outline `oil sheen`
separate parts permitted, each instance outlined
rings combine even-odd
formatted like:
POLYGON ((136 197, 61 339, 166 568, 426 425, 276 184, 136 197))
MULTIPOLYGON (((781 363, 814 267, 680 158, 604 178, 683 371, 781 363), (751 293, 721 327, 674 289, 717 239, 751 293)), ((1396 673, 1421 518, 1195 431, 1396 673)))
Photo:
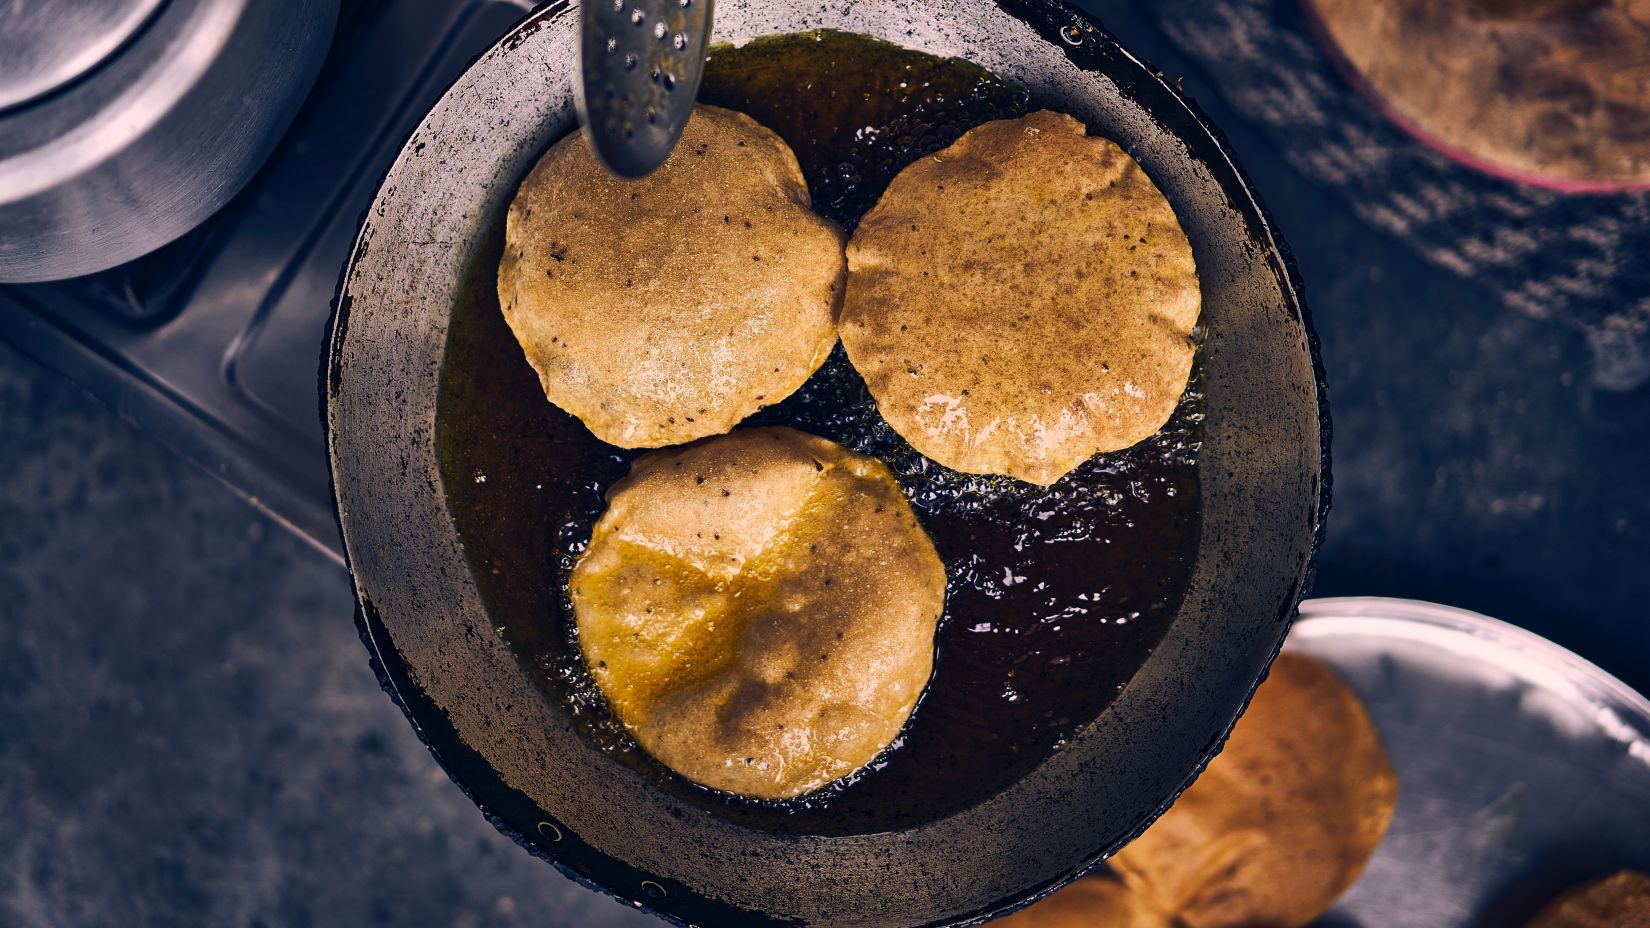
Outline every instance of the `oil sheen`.
MULTIPOLYGON (((566 583, 604 505, 603 493, 625 474, 634 455, 595 440, 578 421, 549 404, 499 312, 494 283, 503 230, 494 230, 469 274, 467 298, 454 308, 438 401, 437 444, 449 508, 494 624, 543 687, 572 713, 591 742, 691 803, 759 828, 817 834, 848 834, 904 828, 985 800, 1031 770, 1102 712, 1162 638, 1184 595, 1195 557, 1200 523, 1197 467, 1203 413, 1197 368, 1170 421, 1155 436, 1125 451, 1098 455, 1049 488, 950 471, 917 454, 883 420, 840 347, 799 392, 749 419, 745 425, 784 425, 822 436, 887 463, 934 542, 948 574, 946 610, 937 634, 934 677, 900 738, 861 773, 801 799, 770 803, 714 792, 675 775, 640 750, 606 709, 578 653, 566 583)), ((850 230, 900 169, 985 121, 1020 116, 1039 106, 1059 108, 975 66, 841 33, 814 32, 713 49, 700 99, 747 113, 782 136, 797 154, 818 211, 850 230)))

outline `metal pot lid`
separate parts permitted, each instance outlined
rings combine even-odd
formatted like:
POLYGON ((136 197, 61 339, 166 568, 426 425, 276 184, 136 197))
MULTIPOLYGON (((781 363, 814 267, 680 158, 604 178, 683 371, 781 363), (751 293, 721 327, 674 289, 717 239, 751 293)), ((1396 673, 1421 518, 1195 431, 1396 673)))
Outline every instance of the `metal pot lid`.
POLYGON ((57 0, 51 3, 11 3, 0 5, 0 112, 44 96, 68 84, 97 67, 137 33, 167 0, 57 0))
POLYGON ((216 212, 251 179, 296 113, 324 61, 337 16, 338 0, 288 0, 278 3, 229 0, 0 0, 0 283, 33 283, 89 274, 125 263, 175 240, 216 212))

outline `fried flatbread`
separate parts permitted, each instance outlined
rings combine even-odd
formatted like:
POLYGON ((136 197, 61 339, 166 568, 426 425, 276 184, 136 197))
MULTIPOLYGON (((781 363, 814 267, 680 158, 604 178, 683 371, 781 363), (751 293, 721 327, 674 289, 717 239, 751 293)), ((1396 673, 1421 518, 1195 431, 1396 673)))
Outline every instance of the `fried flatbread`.
POLYGON ((1567 891, 1542 910, 1529 924, 1528 928, 1650 928, 1650 876, 1633 871, 1622 871, 1610 876, 1567 891))
POLYGON ((524 181, 509 209, 498 283, 500 306, 551 402, 581 419, 599 439, 623 447, 659 447, 725 432, 750 414, 793 393, 824 360, 835 342, 834 315, 844 282, 843 233, 809 210, 809 193, 795 157, 780 137, 739 112, 698 105, 677 147, 660 168, 641 180, 622 180, 605 171, 577 132, 552 146, 524 181))
POLYGON ((1463 156, 1506 172, 1580 184, 1635 185, 1650 183, 1650 2, 1633 0, 1311 0, 1318 19, 1353 69, 1398 118, 1463 156))
POLYGON ((957 471, 1006 475, 1047 486, 1097 452, 1125 448, 1153 434, 1168 420, 1188 382, 1201 297, 1192 251, 1171 206, 1135 161, 1110 140, 1088 136, 1082 124, 1068 116, 1042 110, 1022 118, 982 124, 939 153, 903 169, 859 226, 847 248, 849 280, 839 328, 848 356, 865 379, 885 420, 920 452, 957 471))
POLYGON ((1397 779, 1370 718, 1356 695, 1324 663, 1286 652, 1278 658, 1222 750, 1192 786, 1142 836, 1112 857, 1111 864, 1133 890, 1143 893, 1189 928, 1299 928, 1319 917, 1356 880, 1384 834, 1396 805, 1397 779))
POLYGON ((570 590, 582 653, 608 703, 641 746, 666 765, 702 785, 748 796, 780 800, 809 792, 862 768, 894 741, 932 673, 935 631, 944 606, 945 570, 888 468, 827 440, 785 428, 742 429, 689 447, 646 454, 609 494, 608 505, 571 577, 570 590))

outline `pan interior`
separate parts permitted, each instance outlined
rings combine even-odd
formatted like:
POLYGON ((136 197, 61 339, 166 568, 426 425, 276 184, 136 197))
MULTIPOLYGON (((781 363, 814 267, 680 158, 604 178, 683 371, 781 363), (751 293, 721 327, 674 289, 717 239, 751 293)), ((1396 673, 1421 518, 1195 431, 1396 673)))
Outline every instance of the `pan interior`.
MULTIPOLYGON (((453 317, 437 410, 437 443, 449 506, 490 613, 540 686, 577 718, 585 738, 680 798, 755 828, 822 834, 899 830, 941 817, 1003 788, 1047 757, 1108 704, 1160 640, 1183 597, 1196 555, 1201 394, 1194 380, 1170 422, 1152 438, 1126 451, 1099 455, 1051 487, 959 474, 924 459, 886 425, 840 347, 798 394, 758 414, 747 425, 786 425, 826 437, 891 465, 941 554, 950 580, 931 685, 898 743, 859 775, 800 800, 781 803, 748 800, 698 787, 652 761, 609 715, 578 653, 565 581, 603 506, 603 493, 627 471, 634 453, 604 445, 568 414, 549 404, 500 315, 488 252, 477 255, 470 293, 453 317)), ((714 48, 700 99, 750 114, 785 138, 804 167, 817 210, 850 230, 902 167, 949 144, 974 124, 1058 105, 973 65, 846 33, 815 31, 714 48)))

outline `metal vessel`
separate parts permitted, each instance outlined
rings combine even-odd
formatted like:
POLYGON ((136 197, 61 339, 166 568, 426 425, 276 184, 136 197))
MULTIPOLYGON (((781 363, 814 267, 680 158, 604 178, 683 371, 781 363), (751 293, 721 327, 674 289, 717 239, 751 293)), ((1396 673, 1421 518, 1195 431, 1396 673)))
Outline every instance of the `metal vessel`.
POLYGON ((1364 700, 1399 777, 1399 802, 1386 836, 1360 879, 1326 918, 1326 925, 1392 928, 1456 928, 1463 925, 1522 925, 1561 891, 1627 867, 1650 871, 1650 701, 1588 661, 1530 632, 1467 610, 1410 600, 1358 597, 1306 601, 1286 647, 1329 663, 1364 700))
POLYGON ((1162 76, 1127 52, 1093 20, 1051 0, 888 0, 824 7, 811 0, 717 3, 717 38, 732 42, 823 27, 864 34, 933 53, 967 57, 1125 144, 1174 204, 1196 254, 1205 289, 1207 422, 1201 458, 1202 528, 1188 593, 1156 649, 1108 707, 1024 778, 960 811, 907 828, 867 821, 854 834, 783 834, 743 825, 676 799, 581 736, 569 708, 548 698, 495 630, 448 511, 435 449, 436 395, 454 307, 491 283, 502 242, 502 218, 512 191, 547 146, 574 127, 578 8, 558 2, 540 10, 478 59, 415 130, 369 209, 342 285, 323 372, 331 470, 363 634, 385 684, 446 769, 503 831, 578 880, 681 923, 726 926, 779 924, 896 926, 968 924, 1008 911, 1067 882, 1143 829, 1212 756, 1283 641, 1316 552, 1327 504, 1327 409, 1316 345, 1287 252, 1215 129, 1162 76))
POLYGON ((39 282, 88 274, 128 262, 184 235, 224 205, 258 170, 297 112, 324 59, 337 16, 338 0, 291 0, 277 4, 247 0, 76 0, 69 2, 0 5, 0 283, 39 282))

